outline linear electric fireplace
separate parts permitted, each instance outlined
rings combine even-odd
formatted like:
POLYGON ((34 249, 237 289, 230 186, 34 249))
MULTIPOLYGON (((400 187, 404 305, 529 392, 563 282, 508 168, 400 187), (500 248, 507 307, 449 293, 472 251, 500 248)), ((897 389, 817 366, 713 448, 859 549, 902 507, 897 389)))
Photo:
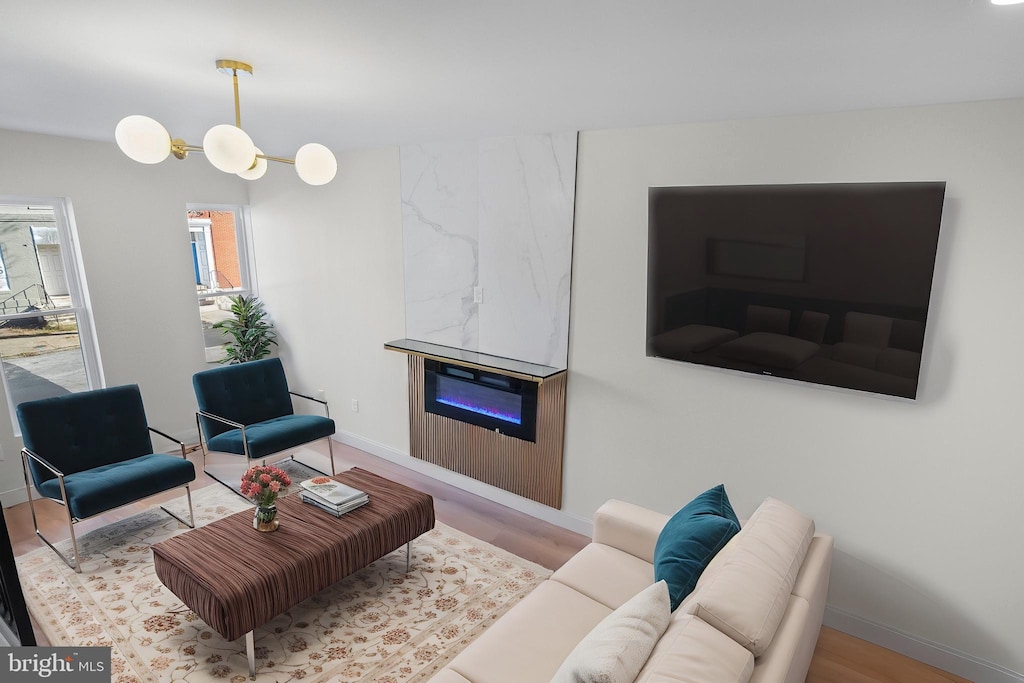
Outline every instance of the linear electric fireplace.
POLYGON ((428 412, 476 425, 510 436, 532 442, 536 440, 537 383, 481 370, 456 365, 427 358, 424 363, 424 409, 428 412))
POLYGON ((385 348, 408 355, 410 456, 555 508, 561 508, 563 454, 567 373, 564 369, 410 339, 401 339, 385 344, 385 348))

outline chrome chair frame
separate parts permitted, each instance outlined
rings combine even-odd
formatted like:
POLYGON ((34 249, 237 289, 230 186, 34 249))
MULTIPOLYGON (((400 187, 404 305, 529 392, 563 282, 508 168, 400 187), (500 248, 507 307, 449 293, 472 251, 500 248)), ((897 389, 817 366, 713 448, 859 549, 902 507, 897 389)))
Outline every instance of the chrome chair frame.
MULTIPOLYGON (((206 438, 203 431, 200 417, 212 419, 240 430, 247 469, 252 466, 252 459, 249 452, 249 447, 245 432, 246 425, 239 423, 206 411, 196 411, 196 421, 199 437, 199 441, 203 456, 203 465, 204 473, 224 485, 235 490, 231 486, 207 470, 206 463, 208 451, 206 438)), ((288 391, 290 395, 312 401, 321 404, 325 411, 325 417, 330 418, 329 406, 327 401, 292 391, 288 391)), ((333 450, 333 441, 329 435, 327 438, 332 476, 336 474, 336 469, 333 450)), ((267 457, 260 458, 260 464, 264 466, 267 464, 267 457)), ((293 454, 291 460, 296 460, 293 454)), ((317 469, 308 465, 312 469, 317 469)))
MULTIPOLYGON (((27 448, 21 448, 24 477, 35 533, 44 542, 71 568, 77 573, 81 573, 81 566, 75 530, 75 524, 98 515, 130 505, 139 501, 133 501, 86 518, 78 518, 71 515, 64 483, 65 474, 59 470, 44 458, 27 448), (42 533, 39 527, 33 500, 31 479, 28 464, 29 457, 50 471, 57 477, 61 493, 61 500, 40 495, 40 500, 48 500, 63 506, 66 514, 72 547, 74 563, 54 546, 42 533)), ((161 504, 160 509, 178 521, 191 529, 195 528, 194 514, 189 484, 184 484, 188 501, 190 522, 187 522, 161 504)), ((155 428, 147 427, 150 431, 178 444, 183 458, 187 460, 186 448, 184 443, 155 428)))

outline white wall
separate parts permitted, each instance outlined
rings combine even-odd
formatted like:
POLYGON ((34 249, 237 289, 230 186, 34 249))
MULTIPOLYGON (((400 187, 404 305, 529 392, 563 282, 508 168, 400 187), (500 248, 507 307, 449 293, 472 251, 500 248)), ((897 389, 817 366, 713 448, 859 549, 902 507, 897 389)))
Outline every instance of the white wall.
POLYGON ((305 393, 324 390, 340 432, 348 432, 392 450, 409 453, 406 355, 384 350, 384 343, 405 337, 402 237, 398 148, 339 155, 339 174, 329 186, 308 187, 291 174, 269 176, 251 185, 251 208, 260 295, 277 327, 280 355, 287 368, 291 389, 305 393), (351 411, 351 399, 359 400, 359 413, 351 411))
POLYGON ((741 517, 750 514, 763 498, 775 495, 813 516, 819 528, 836 536, 837 546, 829 602, 833 607, 1024 673, 1024 595, 1016 575, 1024 560, 1019 520, 1024 467, 1018 431, 1023 406, 1024 275, 1019 261, 1024 251, 1024 101, 1015 101, 585 133, 581 136, 574 249, 565 475, 565 509, 587 515, 608 497, 620 497, 670 513, 703 489, 723 481, 741 517), (676 185, 887 181, 946 180, 947 189, 919 400, 896 401, 645 357, 647 187, 676 185))
MULTIPOLYGON (((143 166, 126 158, 113 143, 100 143, 0 130, 0 195, 68 197, 71 201, 92 305, 106 385, 139 383, 151 425, 177 435, 195 433, 195 402, 190 376, 205 365, 202 338, 185 214, 187 202, 247 203, 247 183, 213 169, 201 156, 183 161, 172 159, 155 166, 143 166)), ((6 506, 26 499, 19 455, 21 441, 15 437, 5 397, 0 396, 0 445, 4 458, 0 463, 0 498, 6 506)))

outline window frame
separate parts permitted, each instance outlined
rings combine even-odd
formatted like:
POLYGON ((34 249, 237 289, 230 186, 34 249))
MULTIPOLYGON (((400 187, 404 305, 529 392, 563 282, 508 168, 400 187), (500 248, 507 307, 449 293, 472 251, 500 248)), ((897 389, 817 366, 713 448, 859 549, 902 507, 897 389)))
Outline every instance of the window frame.
MULTIPOLYGON (((51 311, 4 314, 0 313, 0 320, 15 320, 71 313, 75 315, 86 380, 89 390, 106 387, 86 280, 84 267, 71 200, 65 197, 26 196, 20 195, 0 195, 0 205, 48 206, 52 208, 61 246, 60 254, 72 306, 51 311)), ((14 435, 20 438, 21 433, 16 411, 17 406, 13 401, 5 372, 0 371, 0 381, 7 401, 14 435)))
MULTIPOLYGON (((201 300, 221 296, 258 296, 255 256, 252 247, 251 219, 249 205, 201 203, 189 202, 185 209, 187 234, 193 232, 192 221, 188 216, 189 211, 220 211, 233 213, 239 274, 242 286, 225 289, 215 292, 196 292, 197 314, 201 300)), ((215 364, 225 357, 224 346, 206 347, 204 342, 204 351, 207 363, 215 364)), ((212 248, 208 258, 213 258, 212 248)))

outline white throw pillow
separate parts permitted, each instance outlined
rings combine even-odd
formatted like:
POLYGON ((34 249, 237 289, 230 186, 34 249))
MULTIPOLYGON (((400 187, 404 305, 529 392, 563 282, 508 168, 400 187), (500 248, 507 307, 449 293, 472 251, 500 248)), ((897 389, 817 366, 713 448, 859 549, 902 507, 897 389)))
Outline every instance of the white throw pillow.
POLYGON ((606 617, 579 643, 565 660, 552 679, 552 683, 631 683, 642 669, 654 647, 667 628, 671 618, 670 599, 666 581, 659 581, 636 595, 606 617))

